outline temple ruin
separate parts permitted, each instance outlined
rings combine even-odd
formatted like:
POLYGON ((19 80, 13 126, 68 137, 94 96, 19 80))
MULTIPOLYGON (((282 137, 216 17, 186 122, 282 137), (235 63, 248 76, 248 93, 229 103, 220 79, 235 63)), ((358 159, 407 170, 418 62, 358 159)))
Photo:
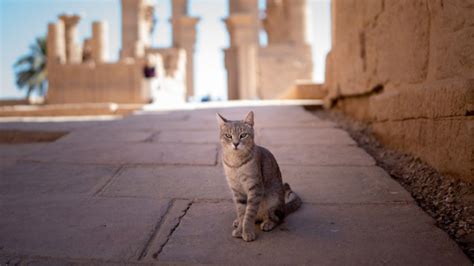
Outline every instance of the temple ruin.
MULTIPOLYGON (((173 102, 184 102, 194 96, 194 52, 196 40, 196 25, 200 19, 188 15, 188 0, 172 0, 172 47, 166 48, 151 47, 151 35, 154 25, 154 7, 151 0, 121 0, 122 20, 122 46, 119 62, 109 62, 108 33, 107 23, 102 21, 92 23, 93 36, 79 45, 77 26, 81 18, 76 15, 60 15, 59 21, 48 26, 48 59, 49 87, 47 97, 47 103, 111 102, 124 103, 146 103, 160 98, 159 93, 174 95, 173 102)), ((280 97, 300 80, 312 80, 312 63, 311 48, 306 39, 307 0, 266 0, 265 16, 261 16, 257 0, 229 0, 230 15, 224 20, 230 36, 230 47, 224 50, 228 84, 228 99, 270 99, 280 97), (263 31, 267 34, 268 44, 263 45, 260 40, 260 35, 263 31)))
POLYGON ((171 21, 173 29, 173 43, 171 48, 157 48, 151 47, 151 34, 155 22, 153 16, 154 8, 150 0, 121 0, 122 20, 122 48, 120 52, 120 58, 118 62, 109 62, 108 55, 110 54, 107 37, 108 31, 107 23, 102 21, 94 22, 92 26, 92 37, 85 40, 82 45, 78 43, 78 33, 77 26, 81 18, 76 15, 61 15, 58 22, 48 24, 48 36, 47 40, 48 54, 48 79, 49 85, 47 97, 47 103, 113 102, 120 103, 146 103, 151 101, 154 93, 166 93, 174 95, 174 100, 184 102, 189 97, 194 95, 193 78, 193 65, 194 47, 196 40, 196 25, 199 19, 188 15, 187 0, 172 0, 173 15, 171 21))
POLYGON ((276 98, 292 87, 297 80, 312 80, 312 64, 311 47, 307 42, 306 29, 307 7, 306 0, 266 0, 265 18, 260 18, 258 4, 258 0, 229 0, 230 15, 225 20, 230 37, 230 47, 225 50, 225 65, 228 75, 228 99, 267 99, 276 98), (267 33, 268 44, 264 47, 260 42, 260 33, 262 29, 267 33))

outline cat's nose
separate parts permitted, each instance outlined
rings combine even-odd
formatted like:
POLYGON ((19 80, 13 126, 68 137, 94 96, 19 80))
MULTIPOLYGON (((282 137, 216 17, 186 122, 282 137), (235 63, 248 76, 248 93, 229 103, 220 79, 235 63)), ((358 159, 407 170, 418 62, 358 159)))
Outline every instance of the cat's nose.
POLYGON ((239 144, 240 143, 233 143, 234 148, 236 149, 239 144))

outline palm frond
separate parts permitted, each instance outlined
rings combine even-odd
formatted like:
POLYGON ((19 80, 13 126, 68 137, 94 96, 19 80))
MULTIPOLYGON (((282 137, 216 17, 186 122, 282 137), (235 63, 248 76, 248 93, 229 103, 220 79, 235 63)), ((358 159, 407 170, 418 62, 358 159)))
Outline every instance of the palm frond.
POLYGON ((40 95, 44 95, 45 91, 45 87, 47 83, 47 73, 46 69, 47 63, 47 57, 46 53, 47 49, 46 44, 46 40, 43 36, 39 38, 36 38, 34 43, 30 47, 30 53, 23 56, 18 59, 13 66, 16 72, 16 82, 19 89, 27 88, 26 93, 28 97, 32 92, 36 90, 40 95))
POLYGON ((20 67, 25 64, 31 64, 33 60, 34 60, 32 55, 25 55, 21 57, 14 63, 14 67, 20 67))

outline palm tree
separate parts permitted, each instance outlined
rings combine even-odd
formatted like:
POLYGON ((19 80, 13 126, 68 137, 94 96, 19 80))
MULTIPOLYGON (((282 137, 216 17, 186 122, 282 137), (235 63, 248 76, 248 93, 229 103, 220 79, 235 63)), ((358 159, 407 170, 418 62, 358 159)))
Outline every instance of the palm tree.
POLYGON ((46 92, 47 76, 47 71, 46 67, 47 61, 46 38, 42 37, 37 37, 35 43, 30 46, 30 53, 20 57, 14 65, 16 72, 16 82, 19 88, 20 89, 27 88, 26 95, 28 99, 32 92, 36 90, 39 96, 44 96, 46 92))

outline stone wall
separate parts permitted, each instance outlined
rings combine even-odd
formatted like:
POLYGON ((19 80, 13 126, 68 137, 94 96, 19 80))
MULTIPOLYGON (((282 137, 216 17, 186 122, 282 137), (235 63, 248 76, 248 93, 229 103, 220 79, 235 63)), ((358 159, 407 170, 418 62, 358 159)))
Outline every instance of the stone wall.
POLYGON ((65 64, 49 66, 48 70, 55 75, 49 75, 49 88, 47 98, 47 103, 76 103, 87 102, 91 103, 96 102, 135 103, 146 103, 150 101, 151 97, 149 89, 145 85, 143 77, 143 64, 120 62, 109 64, 65 64))
POLYGON ((334 106, 356 118, 370 123, 375 133, 382 142, 393 148, 408 152, 427 162, 444 174, 474 182, 474 79, 474 7, 472 1, 454 0, 332 0, 332 49, 327 58, 325 87, 330 91, 326 101, 327 105, 334 106))

